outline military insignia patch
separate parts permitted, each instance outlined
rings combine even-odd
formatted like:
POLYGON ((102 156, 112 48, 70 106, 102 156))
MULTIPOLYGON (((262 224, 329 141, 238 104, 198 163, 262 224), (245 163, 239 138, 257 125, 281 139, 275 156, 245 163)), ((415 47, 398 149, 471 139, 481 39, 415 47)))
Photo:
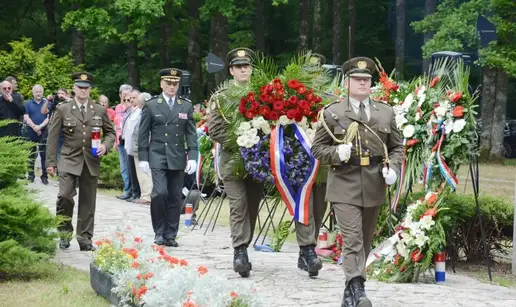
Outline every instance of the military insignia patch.
POLYGON ((170 72, 171 76, 176 76, 177 75, 177 71, 175 70, 171 70, 170 72))
POLYGON ((158 104, 161 104, 162 103, 162 99, 160 97, 157 101, 158 104))
POLYGON ((361 69, 365 69, 367 67, 367 63, 364 61, 359 61, 357 64, 358 68, 361 69))
POLYGON ((87 80, 88 78, 86 74, 81 74, 80 79, 83 80, 87 80))
POLYGON ((244 50, 239 50, 238 49, 237 54, 238 57, 242 57, 246 56, 246 51, 244 50))

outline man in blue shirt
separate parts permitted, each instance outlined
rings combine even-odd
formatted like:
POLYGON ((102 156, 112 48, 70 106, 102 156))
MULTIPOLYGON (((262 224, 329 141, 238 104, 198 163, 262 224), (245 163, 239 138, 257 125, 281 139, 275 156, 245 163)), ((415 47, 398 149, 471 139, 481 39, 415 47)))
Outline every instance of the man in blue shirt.
POLYGON ((33 182, 35 177, 34 172, 34 164, 39 149, 39 151, 42 166, 41 167, 42 172, 41 179, 44 185, 48 185, 48 178, 45 164, 46 156, 46 148, 47 126, 49 119, 47 114, 43 114, 42 108, 46 101, 43 97, 43 87, 40 85, 35 85, 32 91, 33 95, 33 99, 26 102, 24 120, 29 128, 27 131, 27 138, 38 145, 32 147, 29 162, 28 180, 33 182))

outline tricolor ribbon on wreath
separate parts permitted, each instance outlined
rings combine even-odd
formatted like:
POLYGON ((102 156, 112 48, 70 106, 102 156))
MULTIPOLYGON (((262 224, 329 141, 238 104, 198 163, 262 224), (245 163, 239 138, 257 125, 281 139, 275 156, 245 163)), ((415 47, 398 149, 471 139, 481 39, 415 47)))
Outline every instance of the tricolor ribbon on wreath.
POLYGON ((303 150, 310 156, 310 166, 304 179, 303 185, 296 190, 292 187, 288 179, 288 175, 285 170, 286 169, 284 151, 284 127, 278 124, 271 132, 270 150, 271 168, 272 174, 275 180, 276 187, 286 205, 289 212, 294 218, 298 222, 308 225, 310 216, 309 209, 309 205, 312 188, 316 178, 320 163, 319 161, 315 159, 311 153, 311 141, 303 129, 296 122, 293 127, 296 138, 301 143, 303 150))
POLYGON ((441 131, 441 135, 436 145, 432 148, 432 152, 428 161, 425 166, 423 183, 425 188, 425 190, 429 191, 431 187, 430 188, 430 183, 433 173, 432 169, 434 164, 434 159, 437 158, 437 161, 441 175, 442 175, 447 183, 451 186, 452 190, 456 189, 458 182, 458 180, 456 176, 449 167, 446 162, 441 152, 441 148, 446 136, 446 132, 443 125, 439 124, 438 130, 441 131))
POLYGON ((220 170, 220 159, 221 147, 220 143, 216 143, 215 148, 214 161, 215 177, 215 181, 216 185, 218 185, 220 180, 222 180, 222 178, 220 170))

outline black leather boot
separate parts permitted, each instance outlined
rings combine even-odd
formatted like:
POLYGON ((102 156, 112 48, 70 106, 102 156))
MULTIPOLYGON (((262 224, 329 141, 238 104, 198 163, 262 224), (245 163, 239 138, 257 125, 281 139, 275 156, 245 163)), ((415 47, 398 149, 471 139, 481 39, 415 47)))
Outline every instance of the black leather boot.
POLYGON ((344 294, 344 295, 341 307, 356 307, 356 304, 350 289, 349 285, 345 287, 344 294))
POLYGON ((357 307, 372 307, 372 304, 365 294, 365 288, 364 281, 363 277, 360 276, 352 278, 348 284, 349 289, 350 288, 352 295, 357 307))
POLYGON ((238 273, 239 273, 240 276, 245 278, 250 276, 250 272, 252 268, 252 266, 250 262, 249 261, 247 250, 247 245, 243 245, 236 247, 234 250, 234 257, 233 261, 234 271, 238 273))
POLYGON ((317 256, 315 252, 314 246, 311 245, 307 246, 301 246, 300 249, 298 261, 298 268, 306 271, 309 273, 309 277, 313 277, 318 276, 318 272, 322 267, 322 262, 317 256))

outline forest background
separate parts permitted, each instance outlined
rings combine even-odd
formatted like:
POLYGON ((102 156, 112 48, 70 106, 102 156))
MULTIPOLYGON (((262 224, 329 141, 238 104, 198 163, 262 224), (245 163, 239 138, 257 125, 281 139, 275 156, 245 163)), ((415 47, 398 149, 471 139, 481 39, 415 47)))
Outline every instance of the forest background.
POLYGON ((351 56, 365 56, 379 59, 388 73, 395 69, 397 80, 408 80, 427 70, 431 53, 444 50, 462 52, 472 57, 471 86, 481 91, 480 117, 482 121, 481 143, 485 159, 503 156, 503 141, 506 118, 516 118, 516 1, 509 0, 241 0, 21 0, 2 3, 0 26, 0 78, 15 74, 19 81, 19 90, 26 97, 31 97, 31 88, 36 82, 44 85, 47 94, 53 93, 60 87, 70 86, 69 73, 77 69, 85 69, 95 75, 96 94, 106 94, 113 106, 118 100, 118 86, 123 83, 128 83, 141 90, 159 94, 158 70, 172 66, 190 72, 191 99, 195 104, 208 98, 212 90, 228 76, 225 70, 215 74, 207 74, 205 57, 211 52, 224 59, 227 52, 236 47, 248 47, 265 53, 283 63, 300 50, 310 50, 325 55, 327 64, 340 65, 351 56), (479 15, 485 16, 496 26, 497 37, 487 48, 481 48, 475 24, 479 15))

